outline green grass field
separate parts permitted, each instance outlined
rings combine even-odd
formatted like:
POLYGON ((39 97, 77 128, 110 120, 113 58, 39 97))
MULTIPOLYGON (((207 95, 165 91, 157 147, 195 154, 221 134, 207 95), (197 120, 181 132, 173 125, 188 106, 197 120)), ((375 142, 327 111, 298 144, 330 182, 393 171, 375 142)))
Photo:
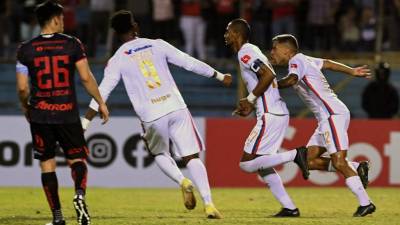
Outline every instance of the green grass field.
MULTIPOLYGON (((225 218, 221 220, 210 220, 205 218, 202 205, 198 200, 197 208, 190 212, 183 207, 180 189, 118 189, 92 188, 88 190, 87 200, 92 217, 93 224, 106 225, 147 224, 167 224, 171 225, 180 224, 239 224, 243 225, 252 224, 316 225, 335 224, 342 225, 349 224, 354 225, 359 224, 366 225, 385 224, 396 225, 400 224, 400 188, 371 188, 367 190, 377 206, 377 212, 364 218, 353 218, 352 213, 356 210, 357 203, 355 198, 350 191, 344 188, 289 188, 288 191, 301 211, 301 217, 288 219, 270 218, 269 216, 279 210, 280 206, 267 189, 213 189, 214 202, 225 218)), ((50 221, 51 216, 47 206, 42 190, 38 188, 0 188, 0 225, 42 225, 50 221)), ((60 190, 64 214, 68 224, 75 224, 75 213, 72 207, 72 200, 73 192, 71 188, 63 188, 60 190)))

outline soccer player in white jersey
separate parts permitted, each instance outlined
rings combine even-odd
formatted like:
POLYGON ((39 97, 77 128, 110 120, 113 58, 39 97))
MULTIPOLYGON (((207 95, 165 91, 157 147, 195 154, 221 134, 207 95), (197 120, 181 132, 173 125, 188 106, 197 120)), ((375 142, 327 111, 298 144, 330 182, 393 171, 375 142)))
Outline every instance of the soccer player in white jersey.
MULTIPOLYGON (((231 85, 232 79, 229 74, 221 74, 208 65, 184 53, 161 39, 154 40, 138 37, 138 26, 134 21, 130 11, 119 11, 112 16, 111 25, 117 35, 124 43, 109 60, 104 72, 104 77, 99 87, 102 96, 105 100, 118 83, 122 79, 133 107, 142 123, 144 131, 143 137, 149 151, 155 158, 156 163, 167 176, 181 186, 186 208, 193 209, 196 204, 191 180, 184 177, 174 160, 169 153, 170 139, 175 144, 176 154, 182 157, 203 200, 207 218, 223 218, 213 204, 206 169, 199 157, 199 152, 204 150, 204 144, 184 101, 177 87, 168 67, 168 62, 209 78, 214 77, 219 80, 226 86, 231 85)), ((96 102, 92 100, 83 122, 86 130, 89 121, 94 117, 98 108, 96 102)))
POLYGON ((307 153, 305 149, 293 150, 281 153, 276 153, 281 145, 288 125, 289 119, 288 111, 286 105, 281 98, 277 86, 277 82, 274 71, 271 66, 266 56, 262 53, 258 47, 248 42, 250 34, 250 28, 247 22, 242 19, 235 19, 228 24, 224 37, 226 44, 230 46, 237 55, 239 61, 242 77, 250 94, 245 98, 241 99, 237 109, 233 112, 240 116, 247 116, 256 108, 257 122, 247 139, 244 146, 244 151, 239 165, 242 170, 249 173, 253 173, 257 172, 268 185, 272 193, 282 206, 282 210, 274 215, 277 217, 297 217, 301 214, 285 190, 281 179, 274 169, 274 167, 293 160, 302 170, 304 179, 307 179, 309 174, 307 166, 307 153))
POLYGON ((373 213, 376 208, 370 199, 362 183, 360 177, 364 177, 362 172, 364 169, 368 172, 368 168, 363 168, 362 164, 347 161, 348 138, 347 131, 350 120, 350 113, 347 107, 338 98, 329 85, 320 69, 327 69, 348 74, 353 76, 370 78, 370 70, 365 66, 353 68, 331 60, 310 57, 299 52, 298 42, 294 36, 289 34, 283 34, 273 38, 273 44, 271 55, 273 63, 279 65, 288 65, 289 75, 278 81, 279 88, 285 88, 293 86, 298 94, 314 114, 318 122, 318 126, 307 145, 308 151, 309 169, 328 170, 330 163, 340 173, 346 178, 345 183, 356 196, 360 205, 354 215, 356 217, 364 216, 373 213), (330 155, 331 159, 325 158, 320 156, 327 151, 330 155), (358 168, 359 176, 357 174, 354 168, 358 168))

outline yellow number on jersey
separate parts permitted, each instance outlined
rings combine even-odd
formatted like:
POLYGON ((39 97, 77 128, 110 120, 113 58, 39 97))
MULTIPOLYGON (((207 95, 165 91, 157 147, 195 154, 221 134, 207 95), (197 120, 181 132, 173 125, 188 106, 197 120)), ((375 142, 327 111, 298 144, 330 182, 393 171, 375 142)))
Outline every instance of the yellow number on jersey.
POLYGON ((324 132, 323 136, 324 134, 324 140, 325 138, 326 145, 330 145, 331 144, 330 133, 328 131, 324 132))
POLYGON ((161 86, 161 81, 158 75, 158 73, 156 69, 152 60, 152 54, 151 50, 147 50, 134 54, 132 58, 136 61, 139 67, 142 74, 146 78, 146 85, 151 89, 153 89, 161 86))

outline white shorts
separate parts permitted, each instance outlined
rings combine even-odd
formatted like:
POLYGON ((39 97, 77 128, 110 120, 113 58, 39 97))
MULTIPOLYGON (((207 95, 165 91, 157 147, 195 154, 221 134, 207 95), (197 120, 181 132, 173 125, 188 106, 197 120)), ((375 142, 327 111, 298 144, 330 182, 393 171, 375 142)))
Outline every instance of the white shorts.
POLYGON ((184 109, 175 111, 151 122, 142 122, 144 133, 142 136, 148 149, 154 156, 163 153, 169 153, 170 149, 170 141, 172 141, 174 148, 174 154, 181 157, 187 156, 198 153, 204 149, 204 143, 196 127, 188 109, 184 109))
POLYGON ((289 122, 289 115, 275 115, 267 113, 262 116, 262 119, 258 119, 256 124, 245 142, 244 151, 249 154, 264 155, 271 154, 275 154, 280 148, 284 138, 289 122))
POLYGON ((349 146, 348 140, 348 136, 347 132, 350 120, 350 114, 344 114, 342 115, 332 115, 327 119, 318 122, 318 126, 308 142, 307 146, 318 146, 325 147, 330 155, 341 150, 348 150, 349 146))

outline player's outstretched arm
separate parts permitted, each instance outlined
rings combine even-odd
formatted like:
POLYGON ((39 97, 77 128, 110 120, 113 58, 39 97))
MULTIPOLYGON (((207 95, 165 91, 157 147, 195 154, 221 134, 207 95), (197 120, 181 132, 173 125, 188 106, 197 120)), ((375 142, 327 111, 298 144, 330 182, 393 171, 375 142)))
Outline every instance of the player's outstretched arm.
POLYGON ((332 60, 326 59, 324 59, 322 68, 334 71, 345 73, 352 76, 359 77, 364 77, 368 79, 369 79, 373 76, 371 76, 371 72, 367 65, 365 65, 358 67, 354 67, 354 68, 338 62, 332 60))
POLYGON ((225 87, 229 87, 231 85, 232 81, 232 76, 229 74, 222 74, 215 70, 214 73, 214 75, 212 77, 217 79, 218 80, 222 82, 225 87))
POLYGON ((257 98, 263 94, 268 88, 271 84, 275 78, 275 76, 272 72, 270 68, 265 65, 261 60, 256 60, 251 67, 252 71, 255 72, 258 78, 258 82, 254 89, 253 90, 246 98, 242 98, 239 102, 239 103, 238 107, 234 110, 233 114, 235 114, 241 116, 247 116, 253 111, 255 102, 256 102, 257 98))
POLYGON ((232 78, 230 74, 223 74, 212 68, 212 67, 205 63, 181 51, 170 44, 160 39, 159 42, 161 48, 164 52, 167 57, 168 62, 180 67, 184 68, 184 69, 195 73, 201 75, 212 78, 215 78, 223 83, 223 85, 227 87, 231 85, 232 81, 232 78))
POLYGON ((82 59, 76 63, 76 67, 79 73, 82 83, 86 90, 95 100, 99 105, 99 110, 100 116, 103 120, 103 124, 107 122, 109 119, 109 112, 107 107, 100 94, 97 83, 90 69, 88 64, 87 59, 82 59))
POLYGON ((296 84, 297 84, 298 80, 298 76, 294 74, 290 74, 286 76, 278 81, 278 89, 282 89, 290 87, 296 84))

